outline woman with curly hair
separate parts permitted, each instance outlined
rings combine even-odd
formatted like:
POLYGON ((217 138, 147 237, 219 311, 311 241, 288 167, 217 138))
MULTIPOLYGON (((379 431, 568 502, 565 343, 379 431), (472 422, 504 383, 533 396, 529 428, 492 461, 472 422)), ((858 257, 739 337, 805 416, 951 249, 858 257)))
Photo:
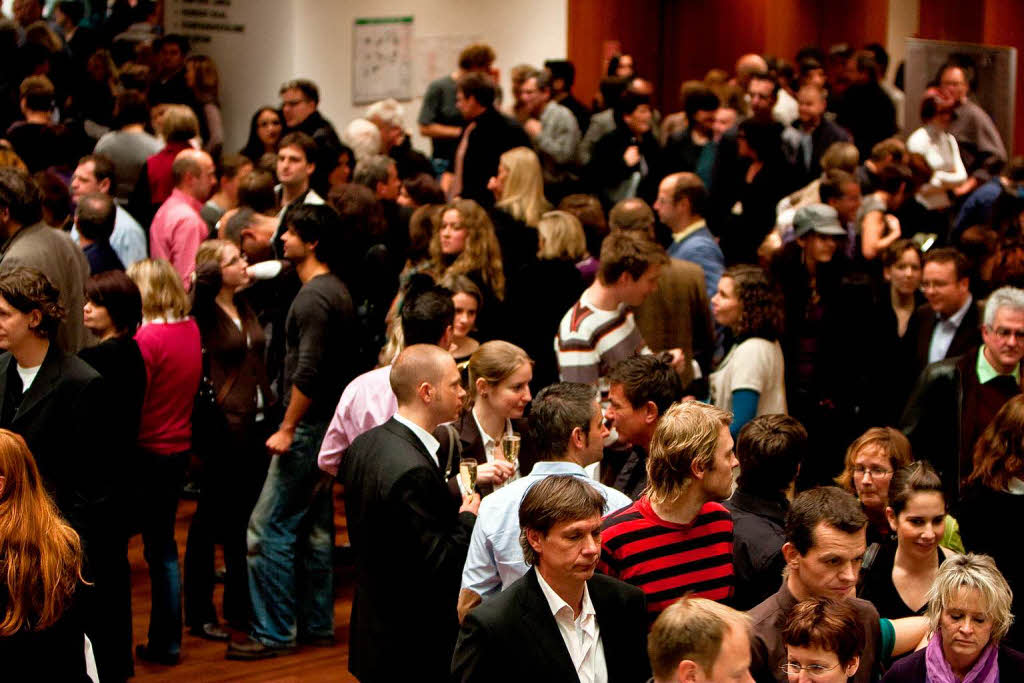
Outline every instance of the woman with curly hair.
POLYGON ((12 680, 51 680, 87 682, 83 627, 72 608, 76 591, 82 579, 82 546, 79 536, 62 518, 47 492, 35 461, 22 437, 8 430, 0 430, 0 562, 4 585, 0 591, 0 657, 4 663, 4 678, 12 680))
MULTIPOLYGON (((1005 403, 977 441, 973 455, 973 470, 968 479, 968 486, 954 512, 959 522, 965 545, 971 552, 988 554, 993 558, 1010 585, 1015 587, 1012 612, 1020 615, 1021 603, 1020 597, 1024 583, 1024 559, 1019 542, 1014 542, 1011 528, 1024 514, 1024 395, 1018 395, 1005 403)), ((1024 647, 1024 630, 1015 621, 1006 638, 1006 643, 1015 648, 1024 647)))
POLYGON ((719 282, 717 293, 712 298, 712 310, 716 322, 731 331, 736 340, 716 371, 710 375, 711 403, 735 414, 730 429, 734 438, 748 421, 761 414, 785 414, 787 410, 785 394, 784 361, 779 339, 782 331, 783 312, 781 298, 759 266, 734 266, 725 272, 719 282))
POLYGON ((479 287, 482 297, 482 316, 477 322, 477 328, 482 342, 496 337, 501 315, 500 305, 505 295, 505 277, 500 248, 492 223, 485 210, 473 200, 457 199, 447 205, 442 213, 440 222, 432 237, 429 249, 436 279, 457 275, 466 275, 479 287))

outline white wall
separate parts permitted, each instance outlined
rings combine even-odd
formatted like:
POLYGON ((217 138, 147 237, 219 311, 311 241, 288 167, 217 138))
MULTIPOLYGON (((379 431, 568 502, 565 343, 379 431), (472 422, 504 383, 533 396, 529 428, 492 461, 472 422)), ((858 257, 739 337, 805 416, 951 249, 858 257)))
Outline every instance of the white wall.
MULTIPOLYGON (((314 0, 295 0, 295 75, 314 79, 321 88, 321 112, 334 123, 340 134, 347 122, 363 114, 366 105, 353 105, 351 100, 352 74, 351 62, 353 26, 355 18, 414 16, 413 30, 416 37, 457 35, 479 37, 494 48, 505 92, 509 94, 508 72, 512 66, 524 62, 540 66, 547 58, 564 58, 567 53, 567 0, 534 0, 530 2, 515 2, 507 0, 314 0)), ((422 92, 413 100, 405 103, 407 129, 415 133, 422 92)), ((425 152, 429 152, 429 143, 421 139, 416 133, 413 144, 425 152)), ((460 44, 454 47, 456 53, 464 46, 460 44)))
MULTIPOLYGON (((167 0, 167 30, 189 34, 180 24, 182 8, 204 7, 223 12, 223 17, 203 19, 212 23, 244 24, 245 32, 216 31, 202 32, 209 40, 195 43, 194 51, 212 56, 220 68, 223 111, 227 135, 226 150, 238 150, 245 142, 251 115, 261 104, 277 104, 279 84, 291 78, 302 77, 313 79, 321 87, 321 111, 341 133, 347 123, 364 112, 365 106, 352 104, 352 38, 355 18, 414 16, 414 37, 455 36, 480 38, 494 46, 506 93, 510 66, 523 62, 541 65, 545 58, 565 58, 567 49, 567 0, 520 2, 497 0, 246 0, 224 5, 185 3, 181 0, 167 0)), ((415 134, 414 145, 429 153, 429 142, 419 138, 415 121, 420 109, 422 91, 416 87, 416 99, 404 103, 408 129, 415 134)), ((455 38, 452 49, 455 54, 463 47, 463 38, 455 38)))

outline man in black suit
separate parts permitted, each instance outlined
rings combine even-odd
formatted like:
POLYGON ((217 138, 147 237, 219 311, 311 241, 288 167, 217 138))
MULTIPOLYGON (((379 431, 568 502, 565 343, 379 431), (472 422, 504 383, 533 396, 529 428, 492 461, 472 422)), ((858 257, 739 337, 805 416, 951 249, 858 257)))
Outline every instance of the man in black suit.
POLYGON ((595 681, 646 681, 651 674, 647 654, 646 602, 642 590, 595 572, 601 552, 601 515, 605 502, 603 494, 574 476, 555 475, 541 480, 527 492, 519 509, 520 539, 525 561, 533 567, 525 576, 469 613, 462 625, 452 665, 452 681, 595 681))
POLYGON ((40 271, 27 267, 16 267, 0 273, 0 348, 7 352, 0 355, 0 427, 21 435, 35 458, 45 485, 62 515, 82 538, 85 560, 83 572, 90 585, 82 587, 78 596, 87 634, 92 642, 103 680, 124 680, 132 674, 130 576, 125 543, 111 507, 111 483, 119 473, 113 471, 108 441, 103 436, 106 421, 99 411, 108 406, 101 376, 80 358, 64 353, 54 339, 63 314, 54 285, 40 271), (99 457, 102 446, 107 457, 99 457))
POLYGON ((520 125, 506 117, 493 106, 497 90, 492 79, 488 75, 472 72, 462 76, 457 83, 456 106, 467 122, 455 153, 453 170, 454 176, 449 196, 474 200, 486 208, 492 206, 495 200, 492 192, 486 188, 490 177, 497 174, 500 156, 510 149, 517 147, 532 147, 531 142, 520 125))
POLYGON ((909 352, 913 354, 911 364, 912 380, 916 380, 927 365, 942 360, 958 357, 971 348, 979 346, 981 342, 979 314, 969 287, 968 263, 965 256, 955 249, 946 247, 927 251, 923 257, 922 276, 922 289, 928 302, 917 310, 911 320, 905 339, 914 346, 909 352))
POLYGON ((444 479, 447 464, 431 432, 441 423, 455 419, 465 395, 454 360, 449 353, 434 345, 420 344, 407 347, 393 363, 390 379, 399 410, 392 419, 355 439, 341 463, 339 478, 344 487, 349 532, 356 565, 356 586, 351 618, 349 670, 363 683, 400 680, 446 680, 458 626, 456 608, 462 569, 480 500, 478 493, 464 498, 461 508, 453 498, 444 479))

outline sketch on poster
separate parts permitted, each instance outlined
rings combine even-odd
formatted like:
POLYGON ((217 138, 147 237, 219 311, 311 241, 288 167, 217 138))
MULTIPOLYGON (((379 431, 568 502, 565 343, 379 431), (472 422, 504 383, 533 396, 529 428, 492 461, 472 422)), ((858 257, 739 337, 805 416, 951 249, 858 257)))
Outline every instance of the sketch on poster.
POLYGON ((354 104, 365 104, 390 97, 400 100, 410 100, 413 94, 412 53, 413 31, 413 16, 388 18, 364 18, 355 20, 353 38, 353 88, 352 99, 354 104))

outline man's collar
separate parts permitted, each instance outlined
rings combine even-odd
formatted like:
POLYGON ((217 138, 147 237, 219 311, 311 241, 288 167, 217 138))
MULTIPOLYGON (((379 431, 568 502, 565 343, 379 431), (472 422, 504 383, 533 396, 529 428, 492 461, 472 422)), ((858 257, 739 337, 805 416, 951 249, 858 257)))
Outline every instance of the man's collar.
POLYGON ((531 475, 543 476, 563 474, 586 475, 585 469, 577 463, 567 460, 539 461, 535 463, 531 471, 531 475))
MULTIPOLYGON (((976 370, 980 384, 984 384, 1004 374, 995 369, 988 360, 984 352, 986 346, 984 344, 979 348, 976 365, 976 370)), ((1009 375, 1013 377, 1019 384, 1020 381, 1020 370, 1019 363, 1009 375)))
POLYGON ((747 493, 741 490, 736 490, 729 501, 737 508, 759 516, 783 522, 789 506, 784 496, 780 495, 779 499, 769 499, 747 493))
MULTIPOLYGON (((575 608, 567 603, 546 581, 539 570, 535 570, 538 583, 551 611, 552 615, 556 615, 568 607, 570 616, 575 619, 575 608)), ((582 604, 581 606, 580 617, 596 613, 590 598, 587 584, 584 581, 582 604)))
POLYGON ((706 221, 702 218, 698 218, 697 220, 686 227, 678 233, 674 233, 672 237, 674 242, 678 243, 702 228, 706 227, 706 221))
POLYGON ((432 457, 436 459, 440 444, 432 434, 419 425, 397 413, 396 412, 394 419, 411 430, 417 438, 421 441, 432 457))
POLYGON ((936 313, 936 316, 940 319, 953 324, 954 326, 959 327, 963 319, 966 315, 973 303, 973 295, 969 294, 966 303, 958 310, 947 318, 943 319, 940 314, 936 313))

